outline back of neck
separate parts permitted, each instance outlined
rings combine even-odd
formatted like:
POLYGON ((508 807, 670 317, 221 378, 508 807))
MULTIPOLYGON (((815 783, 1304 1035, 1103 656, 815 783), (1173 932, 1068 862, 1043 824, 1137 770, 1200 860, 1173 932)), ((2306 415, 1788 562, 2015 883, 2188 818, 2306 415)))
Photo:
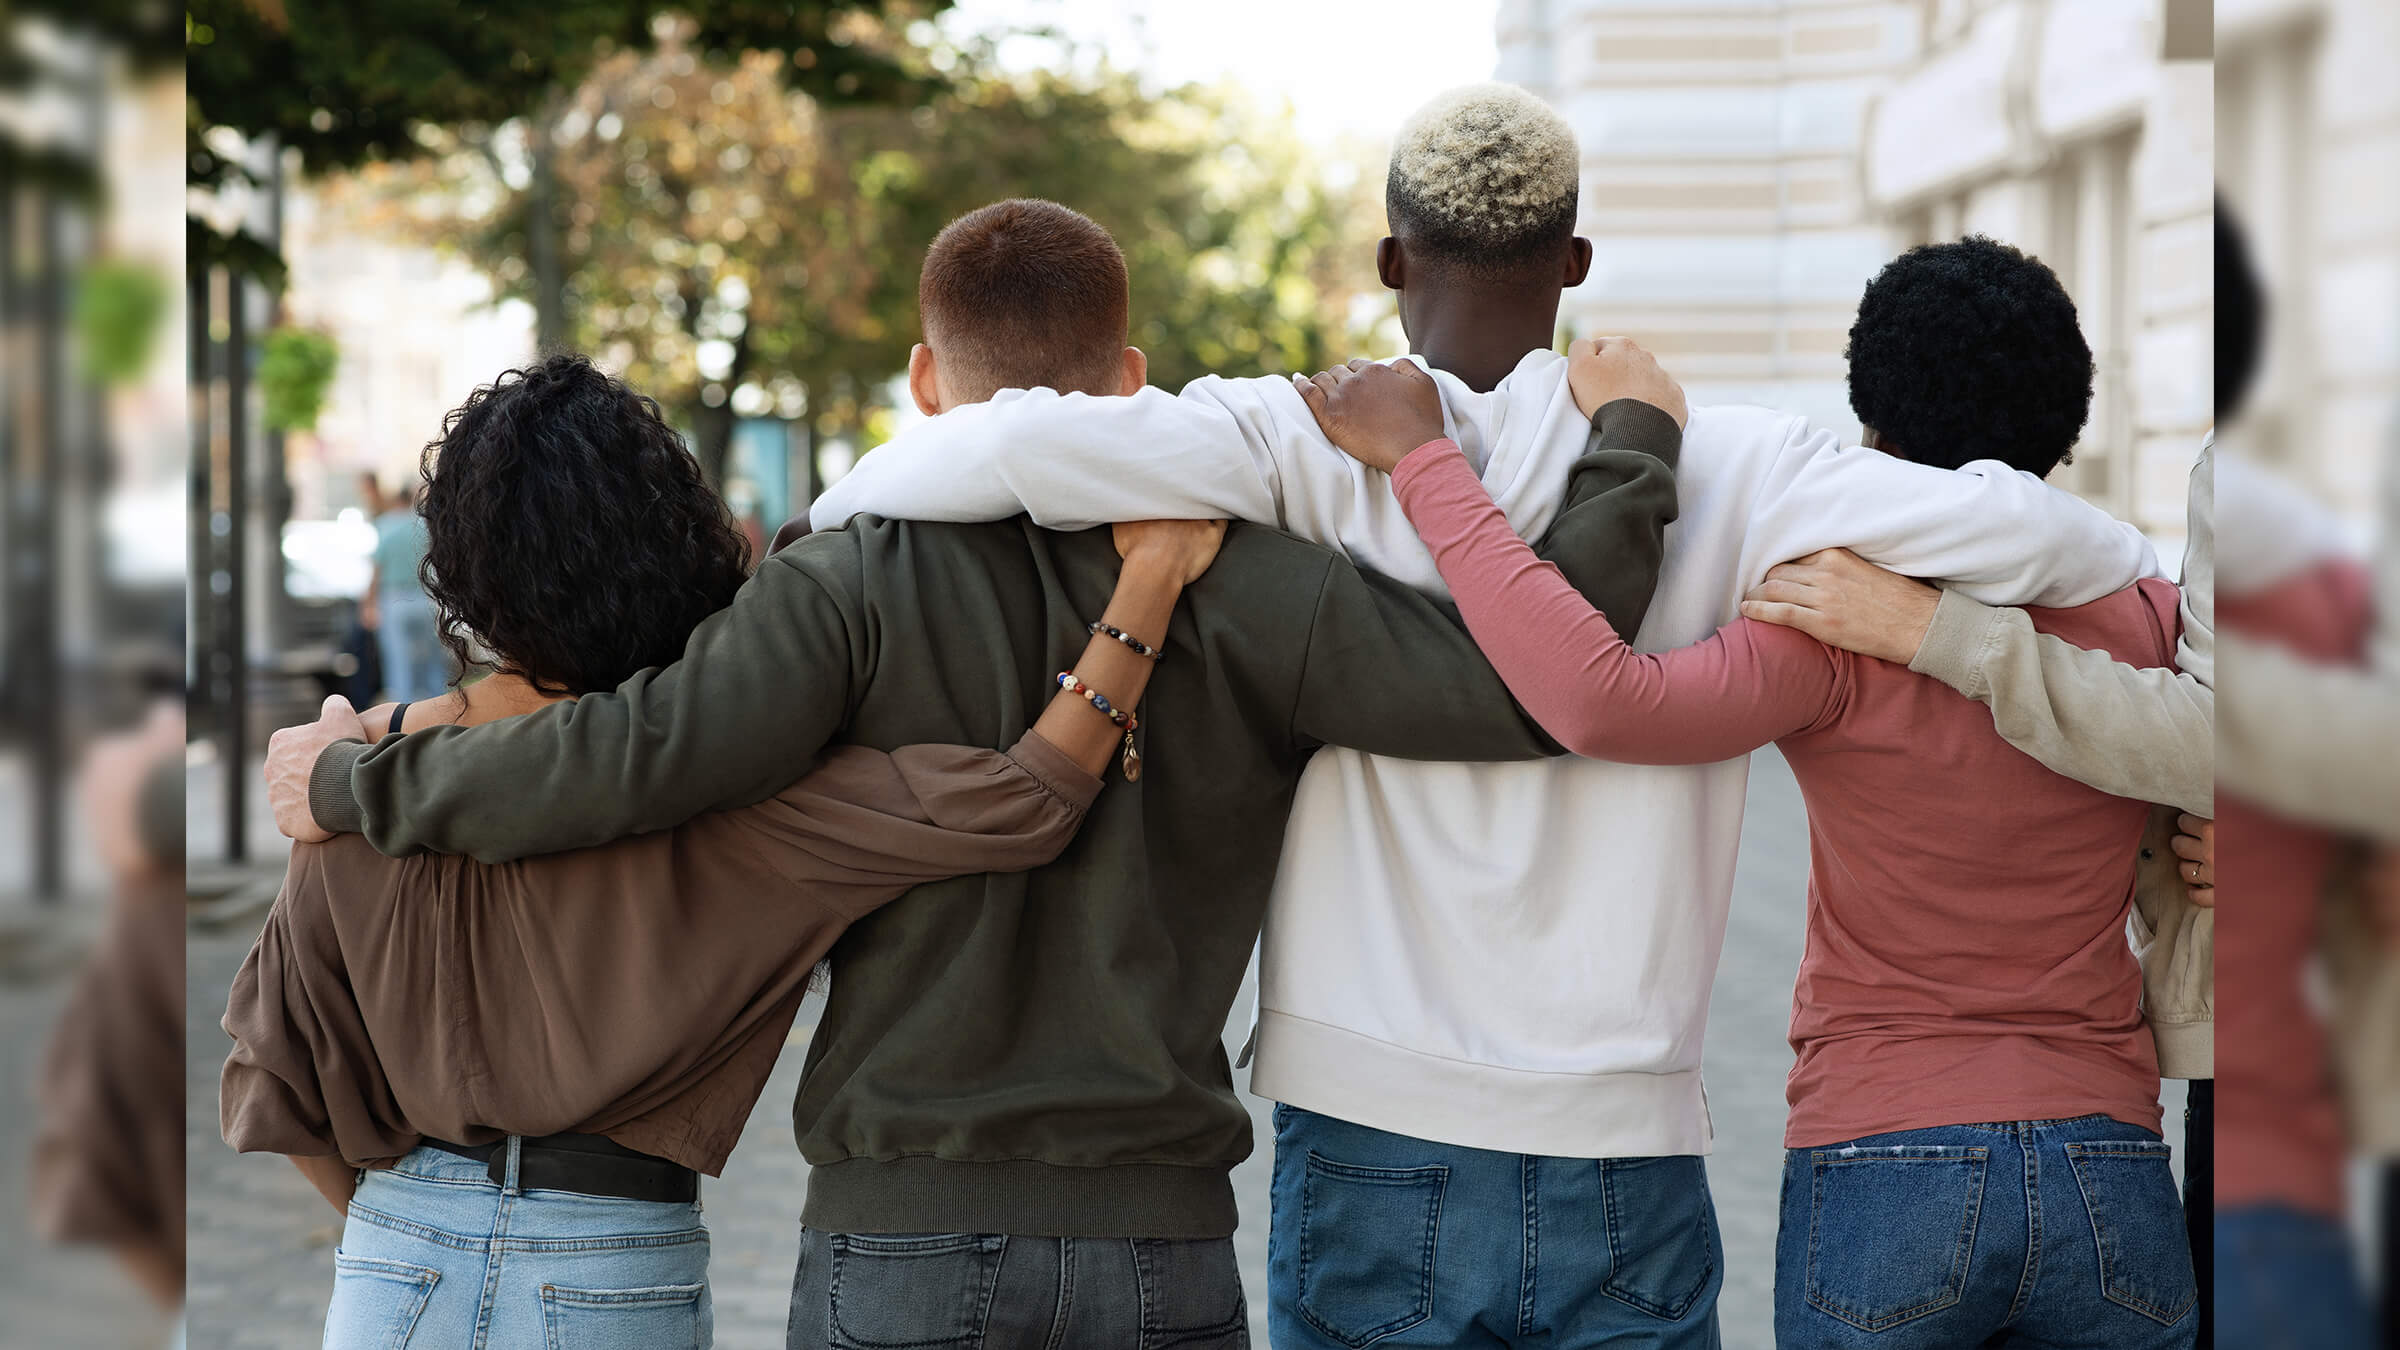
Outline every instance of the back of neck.
POLYGON ((1555 336, 1557 297, 1553 292, 1545 306, 1533 300, 1516 304, 1501 296, 1475 305, 1462 305, 1421 317, 1410 328, 1411 347, 1435 368, 1453 375, 1477 393, 1489 392, 1531 352, 1551 349, 1555 336))

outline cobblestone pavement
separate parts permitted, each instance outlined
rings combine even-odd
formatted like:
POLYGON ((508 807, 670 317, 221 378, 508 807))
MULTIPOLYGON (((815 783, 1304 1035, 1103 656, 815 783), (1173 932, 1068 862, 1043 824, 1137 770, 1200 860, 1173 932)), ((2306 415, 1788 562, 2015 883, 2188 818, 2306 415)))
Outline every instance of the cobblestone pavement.
MULTIPOLYGON (((1725 1344, 1735 1350, 1764 1350, 1771 1345, 1771 1300, 1784 1078, 1791 1059, 1783 1036, 1801 943, 1807 847, 1805 820, 1789 771, 1771 751, 1755 760, 1729 939, 1714 995, 1706 1066, 1717 1137, 1710 1173, 1728 1260, 1722 1310, 1725 1344)), ((250 941, 255 924, 193 933, 190 945, 191 1344, 194 1350, 300 1350, 317 1345, 339 1219, 280 1159, 234 1156, 220 1143, 215 1112, 215 1082, 225 1043, 217 1024, 227 987, 250 941)), ((763 1097, 724 1179, 706 1187, 719 1344, 727 1350, 767 1350, 780 1344, 797 1243, 796 1214, 806 1171, 792 1144, 788 1111, 814 1009, 812 1002, 763 1097)), ((1263 1347, 1269 1141, 1267 1103, 1249 1098, 1259 1147, 1234 1176, 1243 1221, 1236 1242, 1252 1306, 1256 1344, 1263 1347)), ((1251 997, 1244 991, 1227 1032, 1229 1052, 1245 1032, 1251 997)), ((2169 1125, 2179 1125, 2179 1090, 2169 1125)))

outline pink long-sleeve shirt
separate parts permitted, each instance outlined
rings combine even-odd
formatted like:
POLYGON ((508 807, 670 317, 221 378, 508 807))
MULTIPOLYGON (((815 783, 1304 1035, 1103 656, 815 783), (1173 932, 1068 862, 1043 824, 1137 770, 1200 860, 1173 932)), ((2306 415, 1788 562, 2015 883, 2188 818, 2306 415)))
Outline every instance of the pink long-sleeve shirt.
MULTIPOLYGON (((1393 490, 1434 557, 1479 645, 1525 708, 1575 754, 1641 764, 1709 763, 1779 744, 1809 805, 1811 851, 1806 947, 1795 990, 1786 1146, 1811 1148, 1893 1131, 1957 1124, 2102 1115, 2156 1131, 2160 1127, 2157 1056, 2140 1011, 2141 972, 2124 932, 2148 808, 2055 775, 1999 738, 1987 710, 1924 675, 1825 646, 1794 630, 1742 619, 1689 648, 1641 654, 1512 531, 1455 445, 1444 439, 1418 449, 1395 468, 1393 490)), ((2171 664, 2177 628, 2175 587, 2147 581, 2074 610, 2032 610, 2035 627, 2146 668, 2171 664)))

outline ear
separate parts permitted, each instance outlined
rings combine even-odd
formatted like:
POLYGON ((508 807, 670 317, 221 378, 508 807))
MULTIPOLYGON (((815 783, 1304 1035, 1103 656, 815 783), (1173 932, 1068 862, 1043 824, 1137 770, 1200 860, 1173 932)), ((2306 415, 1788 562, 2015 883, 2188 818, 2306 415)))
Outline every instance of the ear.
POLYGON ((1376 270, 1380 281, 1387 289, 1398 291, 1405 289, 1404 278, 1403 252, 1398 240, 1390 235, 1379 240, 1376 253, 1376 270))
POLYGON ((912 400, 919 411, 928 416, 938 415, 943 411, 934 356, 926 344, 920 343, 912 346, 908 368, 908 386, 912 400))
POLYGON ((1579 286, 1588 276, 1593 257, 1593 246, 1587 238, 1576 236, 1571 241, 1568 261, 1564 277, 1564 287, 1571 288, 1579 286))
POLYGON ((1147 356, 1139 347, 1127 346, 1122 352, 1122 376, 1118 393, 1122 396, 1130 396, 1142 389, 1146 383, 1147 367, 1147 356))

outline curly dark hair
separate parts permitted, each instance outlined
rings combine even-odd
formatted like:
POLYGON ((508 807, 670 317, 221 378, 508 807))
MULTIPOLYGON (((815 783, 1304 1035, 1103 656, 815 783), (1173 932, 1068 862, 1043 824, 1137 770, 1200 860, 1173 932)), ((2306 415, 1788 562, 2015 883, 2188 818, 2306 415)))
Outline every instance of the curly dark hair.
POLYGON ((2074 303, 2048 266, 2012 247, 1980 235, 1912 248, 1887 264, 1865 290, 1846 350, 1852 410, 1877 433, 1883 448, 1918 463, 1953 468, 1975 460, 1996 459, 2042 476, 2067 461, 2089 414, 2095 380, 2092 353, 2079 328, 2074 303))
POLYGON ((2267 299, 2239 222, 2219 195, 2215 204, 2215 374, 2214 378, 2215 414, 2221 421, 2242 410, 2263 359, 2268 313, 2267 299))
POLYGON ((430 545, 419 575, 442 616, 442 641, 465 670, 472 638, 492 652, 502 670, 528 679, 545 692, 577 694, 614 688, 639 671, 675 661, 699 621, 727 605, 747 577, 748 544, 681 439, 665 422, 656 403, 605 374, 582 356, 563 353, 503 374, 446 416, 441 437, 424 450, 417 507, 427 526, 430 545))

